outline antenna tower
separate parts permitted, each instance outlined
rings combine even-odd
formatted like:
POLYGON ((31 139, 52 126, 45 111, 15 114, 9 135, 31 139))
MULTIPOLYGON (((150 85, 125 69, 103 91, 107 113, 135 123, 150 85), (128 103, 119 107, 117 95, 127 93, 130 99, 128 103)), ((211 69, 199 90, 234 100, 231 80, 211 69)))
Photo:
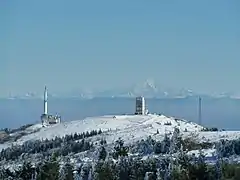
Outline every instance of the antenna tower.
POLYGON ((199 125, 202 125, 202 101, 201 97, 199 97, 198 102, 198 121, 199 125))

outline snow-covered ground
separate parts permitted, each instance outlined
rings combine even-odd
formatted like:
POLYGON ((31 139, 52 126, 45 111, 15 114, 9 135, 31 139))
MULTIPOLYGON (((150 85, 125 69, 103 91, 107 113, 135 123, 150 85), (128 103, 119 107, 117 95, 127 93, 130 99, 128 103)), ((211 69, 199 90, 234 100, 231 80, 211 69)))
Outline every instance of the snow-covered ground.
POLYGON ((8 147, 14 144, 21 144, 29 140, 47 139, 51 139, 57 136, 61 137, 69 134, 80 133, 93 130, 98 130, 107 131, 100 135, 105 137, 108 143, 112 143, 120 137, 127 143, 147 138, 150 134, 154 138, 160 139, 166 133, 172 133, 175 127, 179 128, 184 137, 193 136, 193 133, 200 141, 216 141, 223 138, 235 139, 240 137, 240 131, 238 132, 225 131, 219 132, 200 132, 203 127, 195 123, 184 120, 176 119, 172 117, 167 117, 163 115, 150 114, 148 115, 122 115, 94 117, 90 117, 80 120, 65 122, 47 127, 42 128, 41 124, 37 124, 30 127, 25 130, 30 133, 22 137, 15 142, 11 143, 0 144, 0 150, 4 148, 8 147), (37 129, 41 129, 39 131, 35 132, 37 129), (31 133, 32 130, 35 133, 31 133), (159 132, 157 135, 157 131, 159 132))
POLYGON ((205 132, 194 132, 196 133, 187 132, 183 134, 183 137, 189 137, 189 136, 194 138, 200 142, 217 142, 222 139, 223 140, 232 140, 240 138, 240 131, 220 131, 212 132, 209 131, 205 132))

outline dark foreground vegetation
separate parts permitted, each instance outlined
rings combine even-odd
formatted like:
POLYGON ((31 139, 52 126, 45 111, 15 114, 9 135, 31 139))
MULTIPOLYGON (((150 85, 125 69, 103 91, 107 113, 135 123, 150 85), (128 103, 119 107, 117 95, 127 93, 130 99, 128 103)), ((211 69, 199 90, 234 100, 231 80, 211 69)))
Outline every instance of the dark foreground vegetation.
POLYGON ((97 131, 93 130, 94 131, 78 134, 76 133, 72 135, 67 135, 61 138, 59 137, 55 137, 54 139, 48 140, 49 139, 44 140, 28 141, 26 142, 22 145, 18 145, 14 146, 4 149, 0 152, 0 160, 15 160, 24 155, 35 154, 40 153, 45 157, 49 157, 53 152, 57 154, 58 155, 65 156, 69 154, 70 153, 75 153, 82 152, 88 150, 90 150, 93 146, 93 144, 85 140, 85 138, 91 137, 102 133, 102 131, 101 130, 97 131))
POLYGON ((192 137, 185 139, 181 138, 179 130, 175 129, 171 137, 166 134, 162 141, 154 139, 150 136, 147 139, 139 141, 130 146, 126 146, 123 140, 120 139, 116 141, 114 145, 110 150, 106 141, 102 139, 98 145, 94 140, 90 141, 89 137, 92 137, 102 133, 102 130, 82 133, 80 134, 67 135, 61 138, 57 137, 51 140, 47 140, 29 141, 20 146, 15 146, 2 150, 0 154, 1 163, 12 161, 23 161, 23 166, 16 168, 12 171, 8 168, 0 167, 0 180, 84 180, 161 180, 240 180, 240 164, 226 161, 226 158, 233 155, 240 155, 240 140, 230 140, 232 141, 223 140, 217 143, 210 143, 206 142, 200 143, 196 141, 192 137), (205 157, 201 152, 199 156, 191 155, 187 155, 186 152, 192 150, 207 149, 216 147, 217 153, 214 163, 207 163, 205 157), (95 161, 84 162, 81 158, 78 163, 70 161, 74 154, 81 152, 88 152, 88 149, 92 151, 91 158, 95 161), (41 154, 42 160, 37 162, 29 158, 25 158, 27 155, 41 154))
MULTIPOLYGON (((102 133, 101 129, 99 131, 94 130, 89 132, 85 132, 78 134, 76 133, 71 135, 67 135, 63 137, 55 137, 54 139, 48 140, 49 139, 42 140, 28 141, 20 145, 13 146, 2 150, 0 153, 0 161, 8 161, 22 160, 36 154, 41 155, 42 158, 50 157, 53 152, 59 156, 66 156, 71 153, 75 154, 81 152, 87 151, 88 150, 93 149, 95 142, 88 142, 87 138, 95 136, 102 133)), ((186 150, 191 150, 206 149, 211 148, 214 144, 203 142, 204 143, 199 143, 191 138, 188 138, 183 140, 179 134, 180 133, 178 129, 175 129, 171 138, 167 134, 162 141, 153 140, 150 135, 147 139, 137 142, 133 147, 130 147, 130 153, 138 153, 142 155, 152 154, 150 153, 159 154, 174 153, 178 152, 181 148, 185 151, 186 150)), ((226 148, 221 150, 226 151, 226 148)))
POLYGON ((165 180, 239 180, 240 174, 240 164, 230 164, 220 159, 217 160, 215 164, 210 165, 205 162, 202 153, 199 157, 193 156, 188 156, 182 152, 181 152, 176 160, 168 156, 159 155, 157 158, 151 157, 143 160, 141 157, 134 157, 128 156, 128 152, 129 148, 125 146, 123 140, 118 140, 115 145, 113 152, 107 152, 103 144, 98 150, 98 159, 94 162, 83 163, 76 165, 67 160, 66 160, 62 166, 57 155, 53 154, 50 159, 46 159, 33 168, 30 162, 24 162, 23 166, 19 169, 17 169, 13 172, 7 169, 0 169, 0 179, 29 180, 104 180, 158 180, 162 179, 165 180))

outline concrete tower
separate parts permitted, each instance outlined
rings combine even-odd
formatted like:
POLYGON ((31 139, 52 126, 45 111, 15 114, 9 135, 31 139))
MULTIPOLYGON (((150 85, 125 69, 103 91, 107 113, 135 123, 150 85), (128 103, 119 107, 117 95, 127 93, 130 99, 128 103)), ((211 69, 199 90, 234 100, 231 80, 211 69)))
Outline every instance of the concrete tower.
POLYGON ((47 107, 48 103, 47 105, 47 99, 48 95, 47 92, 47 88, 45 85, 44 96, 44 115, 47 115, 48 113, 48 105, 47 107))
POLYGON ((136 109, 135 114, 138 115, 145 115, 146 113, 146 108, 145 101, 144 97, 140 96, 141 97, 136 97, 136 109))

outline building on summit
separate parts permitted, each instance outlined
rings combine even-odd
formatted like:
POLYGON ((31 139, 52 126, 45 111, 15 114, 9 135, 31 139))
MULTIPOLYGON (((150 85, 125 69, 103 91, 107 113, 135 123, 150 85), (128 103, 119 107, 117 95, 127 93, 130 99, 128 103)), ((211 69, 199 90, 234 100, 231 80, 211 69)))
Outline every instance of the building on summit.
POLYGON ((136 106, 135 115, 144 115, 148 114, 148 112, 146 108, 145 99, 143 96, 138 96, 140 97, 136 97, 136 106))
POLYGON ((61 117, 57 115, 56 116, 50 115, 48 113, 48 95, 46 86, 45 85, 44 96, 44 112, 41 116, 41 121, 43 126, 49 126, 47 125, 57 124, 61 122, 61 117))

